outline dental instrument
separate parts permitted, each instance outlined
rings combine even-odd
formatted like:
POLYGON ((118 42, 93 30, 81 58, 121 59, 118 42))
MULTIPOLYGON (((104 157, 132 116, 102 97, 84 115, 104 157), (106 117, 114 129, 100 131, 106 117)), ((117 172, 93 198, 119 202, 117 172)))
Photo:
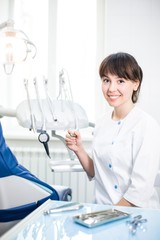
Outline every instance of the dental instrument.
POLYGON ((35 89, 37 100, 40 112, 41 112, 42 121, 42 125, 39 136, 38 137, 39 142, 42 143, 49 158, 51 158, 50 156, 48 142, 50 138, 49 135, 46 130, 46 122, 45 115, 43 109, 43 108, 39 95, 37 81, 35 77, 33 80, 33 81, 35 89))
POLYGON ((32 128, 35 133, 36 131, 36 126, 35 122, 36 120, 34 115, 33 112, 31 104, 30 97, 28 89, 28 80, 26 79, 24 79, 24 84, 27 96, 27 100, 30 113, 31 124, 30 129, 31 130, 32 128))
POLYGON ((44 211, 44 215, 48 215, 56 213, 60 213, 64 212, 73 211, 79 210, 84 207, 83 204, 75 203, 77 202, 71 202, 73 203, 69 203, 53 208, 52 208, 46 211, 44 211))
POLYGON ((48 80, 44 77, 43 78, 44 88, 47 102, 52 116, 54 122, 57 122, 58 120, 55 116, 54 114, 52 101, 49 95, 48 90, 48 86, 47 88, 48 84, 48 80))

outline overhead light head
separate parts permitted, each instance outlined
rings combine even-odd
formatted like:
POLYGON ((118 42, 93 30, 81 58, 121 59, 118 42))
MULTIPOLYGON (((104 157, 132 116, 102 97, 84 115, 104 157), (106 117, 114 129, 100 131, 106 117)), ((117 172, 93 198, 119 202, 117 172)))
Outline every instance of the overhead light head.
POLYGON ((18 63, 22 62, 26 60, 28 56, 28 54, 31 54, 33 59, 36 55, 36 46, 30 41, 28 37, 23 31, 14 29, 14 22, 12 19, 0 24, 0 53, 1 57, 0 60, 4 67, 6 74, 11 74, 13 70, 15 64, 18 63))

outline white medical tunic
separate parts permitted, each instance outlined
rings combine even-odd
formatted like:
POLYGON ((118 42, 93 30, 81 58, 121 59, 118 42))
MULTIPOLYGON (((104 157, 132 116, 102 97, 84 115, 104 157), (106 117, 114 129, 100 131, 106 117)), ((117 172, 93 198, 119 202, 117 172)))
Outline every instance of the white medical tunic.
POLYGON ((124 198, 135 205, 141 207, 148 207, 155 208, 160 207, 159 202, 158 195, 154 186, 156 176, 159 170, 160 156, 160 128, 157 122, 149 115, 137 107, 134 107, 128 115, 123 120, 117 121, 112 120, 111 114, 105 114, 96 126, 94 133, 92 156, 93 157, 95 172, 95 203, 106 204, 116 204, 120 199, 124 198))

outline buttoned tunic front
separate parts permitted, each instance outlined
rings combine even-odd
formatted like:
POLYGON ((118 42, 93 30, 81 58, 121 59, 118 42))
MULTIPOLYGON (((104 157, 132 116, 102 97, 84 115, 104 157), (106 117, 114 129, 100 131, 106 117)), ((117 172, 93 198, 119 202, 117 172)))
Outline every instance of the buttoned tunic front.
POLYGON ((159 202, 158 195, 154 186, 156 176, 159 170, 160 156, 160 128, 157 122, 149 115, 137 107, 134 107, 128 115, 123 120, 117 121, 112 120, 111 114, 105 114, 96 126, 94 131, 94 135, 92 153, 92 157, 94 162, 95 174, 94 181, 95 179, 95 203, 110 204, 116 204, 120 199, 124 198, 135 205, 141 207, 150 207, 155 208, 160 207, 159 202))

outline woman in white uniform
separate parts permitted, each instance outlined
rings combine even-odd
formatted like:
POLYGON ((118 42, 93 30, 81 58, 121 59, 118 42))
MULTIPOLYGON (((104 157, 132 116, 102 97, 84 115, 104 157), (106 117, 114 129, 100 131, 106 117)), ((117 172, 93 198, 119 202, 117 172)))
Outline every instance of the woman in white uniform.
POLYGON ((128 206, 146 207, 155 208, 160 207, 159 202, 158 195, 154 186, 156 177, 159 169, 160 153, 160 128, 157 122, 150 116, 135 105, 138 99, 143 75, 142 70, 133 56, 128 53, 121 53, 112 54, 105 58, 100 65, 99 73, 102 81, 102 90, 104 97, 108 103, 113 108, 111 112, 107 112, 98 122, 95 126, 92 153, 92 157, 88 155, 83 146, 79 131, 69 130, 66 136, 66 143, 69 148, 74 151, 81 163, 89 178, 95 180, 95 203, 128 206))

